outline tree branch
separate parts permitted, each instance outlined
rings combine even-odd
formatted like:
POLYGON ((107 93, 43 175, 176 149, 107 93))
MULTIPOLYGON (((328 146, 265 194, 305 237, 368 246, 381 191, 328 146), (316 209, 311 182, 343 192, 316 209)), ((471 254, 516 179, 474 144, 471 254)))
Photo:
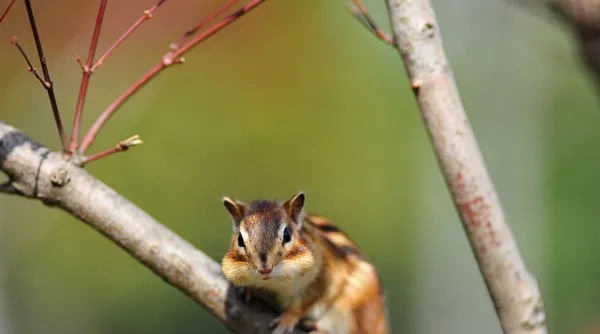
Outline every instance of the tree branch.
POLYGON ((43 50, 33 11, 30 0, 25 0, 26 7, 29 21, 34 39, 44 77, 45 84, 45 88, 49 97, 50 102, 57 129, 58 131, 62 146, 63 152, 68 152, 68 144, 61 118, 55 95, 53 82, 52 82, 46 60, 43 50))
POLYGON ((134 135, 124 140, 120 141, 113 147, 86 157, 83 157, 81 163, 82 166, 89 163, 103 158, 117 153, 124 152, 128 151, 131 147, 139 145, 143 143, 143 142, 139 135, 134 135))
POLYGON ((16 0, 10 0, 9 4, 8 5, 0 17, 0 23, 5 19, 10 10, 14 4, 16 0))
POLYGON ((157 3, 148 9, 144 10, 143 14, 120 36, 90 68, 90 72, 94 72, 98 68, 103 65, 105 61, 112 53, 115 49, 119 46, 136 30, 145 22, 152 18, 154 14, 167 0, 159 0, 157 3))
POLYGON ((353 2, 349 4, 347 8, 354 17, 368 30, 380 40, 386 44, 394 46, 394 42, 391 37, 387 34, 381 29, 379 27, 368 12, 362 0, 353 0, 353 2))
POLYGON ((18 41, 17 37, 15 35, 11 40, 11 42, 17 49, 24 59, 27 65, 27 71, 29 71, 42 86, 45 89, 49 88, 50 84, 45 81, 40 75, 36 68, 33 65, 27 54, 24 50, 23 48, 18 41))
POLYGON ((403 60, 440 166, 485 282, 494 304, 504 333, 546 333, 544 303, 536 281, 528 271, 518 249, 504 215, 502 207, 489 175, 460 98, 449 63, 445 55, 436 19, 429 0, 387 0, 388 8, 395 42, 403 60))
POLYGON ((270 333, 267 326, 274 318, 275 312, 261 301, 255 300, 250 303, 244 303, 222 275, 218 264, 179 236, 159 223, 145 212, 85 171, 70 162, 60 153, 50 151, 10 126, 0 122, 0 169, 8 175, 14 192, 26 197, 40 200, 46 204, 60 208, 83 221, 119 246, 167 282, 180 290, 205 308, 232 330, 241 333, 270 333))
MULTIPOLYGON (((87 92, 89 82, 92 72, 93 74, 92 67, 103 21, 104 15, 108 0, 101 0, 94 29, 91 40, 86 63, 81 65, 82 71, 82 77, 79 94, 77 100, 72 129, 71 138, 69 149, 69 152, 74 153, 77 148, 80 134, 80 128, 82 115, 87 92)), ((79 56, 77 56, 78 61, 81 61, 79 56)))
MULTIPOLYGON (((181 46, 177 45, 171 45, 171 51, 164 55, 160 61, 138 79, 134 84, 129 87, 114 101, 105 109, 92 125, 82 140, 79 149, 80 153, 84 153, 94 141, 99 132, 102 128, 120 107, 140 89, 150 82, 154 78, 163 71, 173 65, 182 63, 184 55, 192 49, 245 15, 267 1, 265 0, 250 0, 246 5, 238 9, 218 22, 217 22, 181 46)), ((219 10, 217 15, 211 15, 208 20, 204 20, 193 28, 187 31, 178 42, 189 37, 187 33, 192 34, 209 22, 232 5, 236 1, 231 1, 219 10)))

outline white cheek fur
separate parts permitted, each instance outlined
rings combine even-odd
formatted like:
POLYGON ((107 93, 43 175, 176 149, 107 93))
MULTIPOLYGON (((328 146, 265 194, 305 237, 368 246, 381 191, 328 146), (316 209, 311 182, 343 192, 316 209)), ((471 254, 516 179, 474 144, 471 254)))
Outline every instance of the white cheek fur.
POLYGON ((279 263, 273 270, 270 275, 272 277, 284 277, 284 272, 283 263, 279 263))

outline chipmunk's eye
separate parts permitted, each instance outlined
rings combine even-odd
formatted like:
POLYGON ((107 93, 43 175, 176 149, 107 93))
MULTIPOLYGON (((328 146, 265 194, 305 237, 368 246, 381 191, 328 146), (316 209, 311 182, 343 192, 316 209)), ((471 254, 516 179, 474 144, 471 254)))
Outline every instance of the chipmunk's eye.
POLYGON ((244 240, 241 233, 239 233, 238 236, 237 240, 238 244, 238 246, 244 248, 245 246, 244 240))
POLYGON ((286 227, 283 232, 283 243, 287 243, 291 241, 291 229, 290 231, 289 227, 286 227))

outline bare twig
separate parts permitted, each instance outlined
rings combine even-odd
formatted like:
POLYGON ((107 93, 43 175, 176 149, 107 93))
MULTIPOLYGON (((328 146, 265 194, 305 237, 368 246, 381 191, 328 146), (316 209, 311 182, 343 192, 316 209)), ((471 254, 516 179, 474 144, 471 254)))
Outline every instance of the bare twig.
POLYGON ((172 65, 181 63, 183 55, 189 51, 194 47, 212 36, 247 13, 249 13, 267 0, 251 0, 248 4, 240 8, 220 21, 216 23, 189 41, 180 48, 171 51, 166 54, 159 63, 156 64, 139 79, 119 96, 114 102, 109 105, 97 119, 85 135, 79 148, 79 152, 83 152, 92 144, 100 130, 104 125, 125 102, 135 93, 165 69, 172 65))
POLYGON ((44 55, 40 37, 35 21, 33 11, 31 5, 30 0, 25 0, 25 2, 29 20, 34 38, 41 66, 43 72, 46 90, 48 94, 52 109, 56 125, 62 145, 63 152, 68 152, 68 144, 61 119, 55 95, 53 83, 51 79, 45 57, 44 55))
POLYGON ((177 50, 183 43, 186 39, 194 35, 212 21, 232 7, 236 3, 240 0, 230 0, 225 4, 221 8, 214 12, 192 28, 188 30, 180 37, 178 41, 172 44, 171 47, 172 51, 177 50))
POLYGON ((49 83, 48 83, 42 78, 37 70, 32 64, 29 58, 24 50, 18 41, 17 37, 16 36, 11 39, 11 43, 15 46, 23 57, 25 61, 27 64, 27 70, 32 73, 35 78, 39 81, 42 86, 46 89, 49 87, 49 83))
POLYGON ((8 13, 12 7, 16 0, 11 0, 5 10, 0 17, 0 23, 5 19, 8 13))
POLYGON ((144 11, 142 15, 112 44, 91 68, 90 71, 92 72, 103 64, 107 57, 129 36, 143 23, 148 20, 152 18, 157 9, 168 0, 159 0, 155 5, 148 9, 144 11))
POLYGON ((350 3, 347 8, 358 21, 368 30, 372 33, 380 40, 389 45, 394 45, 394 41, 391 37, 378 27, 378 26, 368 13, 367 9, 361 0, 353 0, 353 3, 350 3))
MULTIPOLYGON (((107 4, 107 0, 101 0, 95 26, 89 48, 86 64, 82 66, 82 79, 81 83, 75 111, 71 135, 71 139, 69 148, 69 152, 73 152, 77 149, 80 132, 80 126, 83 110, 85 100, 90 77, 92 73, 91 68, 94 58, 96 49, 98 42, 104 16, 105 11, 107 4)), ((78 58, 78 62, 82 64, 79 55, 78 58)))
POLYGON ((528 271, 521 256, 504 215, 500 202, 488 173, 458 93, 448 61, 445 55, 438 26, 429 0, 386 0, 394 35, 394 39, 403 60, 440 166, 485 282, 494 304, 504 333, 546 333, 544 302, 536 281, 528 271))
POLYGON ((197 45, 203 42, 227 26, 267 1, 268 0, 251 0, 248 4, 242 7, 237 10, 192 39, 180 48, 171 51, 163 58, 163 62, 169 63, 179 58, 189 51, 197 45))
POLYGON ((131 147, 142 144, 143 142, 139 135, 135 135, 124 140, 119 142, 115 147, 107 149, 107 150, 94 154, 84 158, 83 159, 82 164, 86 164, 117 153, 127 151, 131 147))
POLYGON ((88 131, 82 140, 79 150, 82 154, 92 144, 97 134, 102 127, 114 113, 122 105, 136 92, 143 87, 163 69, 168 66, 161 62, 157 64, 146 73, 135 83, 124 91, 116 100, 112 102, 96 120, 92 126, 88 131))
MULTIPOLYGON (((38 199, 45 203, 59 208, 78 218, 112 241, 156 274, 204 307, 233 331, 241 333, 271 333, 268 329, 269 324, 274 318, 275 312, 264 303, 256 299, 249 303, 243 302, 236 291, 221 274, 219 264, 176 234, 162 225, 145 212, 82 169, 71 163, 61 154, 51 152, 15 129, 0 122, 0 170, 4 171, 12 181, 15 189, 28 198, 38 199)), ((303 332, 293 331, 298 334, 303 332)))

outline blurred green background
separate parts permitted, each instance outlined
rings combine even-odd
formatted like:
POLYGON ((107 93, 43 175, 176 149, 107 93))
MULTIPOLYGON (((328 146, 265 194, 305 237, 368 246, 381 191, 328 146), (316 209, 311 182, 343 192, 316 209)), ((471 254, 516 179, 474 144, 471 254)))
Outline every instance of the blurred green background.
MULTIPOLYGON (((344 1, 303 0, 299 1, 271 1, 185 56, 187 64, 169 69, 131 99, 106 126, 90 152, 102 150, 137 132, 146 143, 130 152, 91 164, 88 170, 218 261, 225 254, 231 232, 229 219, 219 200, 224 194, 247 200, 258 198, 284 198, 301 189, 307 192, 307 210, 327 216, 347 231, 378 267, 388 294, 393 333, 500 333, 493 308, 444 185, 397 53, 372 37, 344 8, 344 1)), ((556 23, 500 0, 433 1, 445 44, 468 113, 522 253, 545 293, 551 333, 576 333, 600 320, 600 255, 597 238, 600 232, 598 196, 600 162, 597 99, 585 72, 575 57, 568 37, 556 23)), ((93 230, 63 212, 31 201, 0 195, 0 334, 59 333, 225 333, 229 332, 200 307, 168 285, 93 230)), ((84 130, 115 97, 162 57, 170 42, 225 1, 169 1, 93 75, 84 116, 84 130)), ((32 57, 36 55, 23 6, 20 0, 0 28, 0 118, 56 150, 59 144, 45 93, 28 72, 9 39, 16 34, 32 57)), ((99 1, 33 1, 65 124, 70 128, 80 77, 74 54, 86 55, 99 1)), ((109 2, 98 53, 102 53, 154 0, 109 2)), ((367 1, 374 17, 388 30, 384 1, 367 1)))

